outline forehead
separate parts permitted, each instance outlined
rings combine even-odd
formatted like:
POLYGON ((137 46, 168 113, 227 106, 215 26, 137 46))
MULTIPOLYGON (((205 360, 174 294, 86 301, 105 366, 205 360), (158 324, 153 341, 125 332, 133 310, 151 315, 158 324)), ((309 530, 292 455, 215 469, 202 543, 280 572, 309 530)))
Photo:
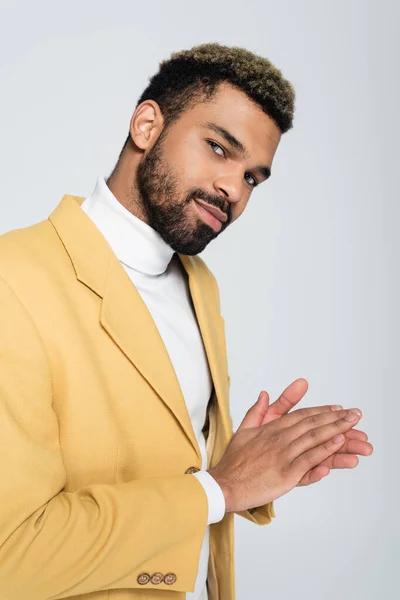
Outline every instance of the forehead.
POLYGON ((212 122, 223 127, 244 143, 250 153, 259 152, 267 148, 274 152, 279 144, 281 133, 274 121, 254 102, 244 93, 244 92, 225 82, 220 85, 217 93, 211 101, 197 104, 182 115, 182 125, 193 127, 200 127, 199 123, 212 122))

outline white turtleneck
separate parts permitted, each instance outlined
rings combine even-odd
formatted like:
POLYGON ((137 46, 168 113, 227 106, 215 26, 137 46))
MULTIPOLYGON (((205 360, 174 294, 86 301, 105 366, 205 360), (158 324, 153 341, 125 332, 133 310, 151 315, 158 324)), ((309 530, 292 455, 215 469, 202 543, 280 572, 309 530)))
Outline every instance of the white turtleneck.
MULTIPOLYGON (((202 470, 193 474, 202 484, 208 499, 208 525, 220 521, 225 513, 225 501, 223 493, 218 483, 206 470, 208 467, 205 440, 202 430, 205 422, 207 406, 213 386, 206 355, 192 303, 185 272, 178 257, 173 250, 154 229, 127 210, 116 198, 107 185, 103 177, 99 177, 94 192, 82 202, 81 207, 100 230, 140 294, 153 318, 165 345, 178 378, 202 456, 202 470)), ((186 593, 186 600, 208 600, 206 583, 209 557, 209 526, 207 526, 200 553, 199 567, 194 591, 186 593)))

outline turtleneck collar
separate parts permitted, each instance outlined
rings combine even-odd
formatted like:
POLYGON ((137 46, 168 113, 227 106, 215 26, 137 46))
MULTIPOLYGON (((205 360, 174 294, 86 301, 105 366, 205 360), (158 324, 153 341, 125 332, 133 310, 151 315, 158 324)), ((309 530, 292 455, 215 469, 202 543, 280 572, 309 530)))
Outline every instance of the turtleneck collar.
POLYGON ((153 228, 135 216, 120 203, 111 191, 104 178, 99 176, 93 193, 85 199, 81 206, 102 233, 120 261, 132 269, 147 275, 159 275, 165 272, 174 254, 174 250, 169 246, 153 228))

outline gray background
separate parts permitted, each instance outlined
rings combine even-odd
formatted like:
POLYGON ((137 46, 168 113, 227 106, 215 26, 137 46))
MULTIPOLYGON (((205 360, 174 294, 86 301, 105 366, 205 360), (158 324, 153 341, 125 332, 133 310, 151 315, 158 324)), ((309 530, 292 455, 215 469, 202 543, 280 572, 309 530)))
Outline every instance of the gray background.
POLYGON ((270 58, 297 89, 295 128, 283 136, 275 158, 270 181, 254 192, 244 215, 201 254, 218 279, 226 327, 231 385, 231 408, 235 429, 262 389, 269 391, 272 402, 296 377, 306 377, 310 389, 298 407, 334 403, 360 407, 364 415, 359 427, 367 432, 375 450, 371 457, 361 457, 357 469, 334 472, 313 487, 297 488, 275 502, 277 519, 263 528, 235 516, 237 599, 388 600, 399 596, 399 518, 397 476, 399 305, 398 267, 399 249, 399 197, 397 176, 399 159, 399 3, 386 1, 270 1, 132 2, 112 1, 27 2, 0 3, 0 128, 1 134, 0 233, 46 219, 65 193, 87 196, 93 189, 97 175, 109 175, 124 141, 135 102, 161 61, 174 51, 209 41, 242 46, 270 58))

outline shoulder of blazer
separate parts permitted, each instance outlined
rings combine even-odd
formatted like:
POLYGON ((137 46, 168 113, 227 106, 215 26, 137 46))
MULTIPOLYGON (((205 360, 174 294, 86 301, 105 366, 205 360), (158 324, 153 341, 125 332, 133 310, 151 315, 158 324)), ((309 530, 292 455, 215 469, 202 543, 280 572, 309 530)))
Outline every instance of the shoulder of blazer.
POLYGON ((12 285, 18 286, 18 282, 27 278, 33 279, 35 270, 42 272, 46 269, 51 269, 54 261, 54 251, 56 247, 60 245, 56 239, 56 235, 53 228, 47 219, 46 220, 21 228, 8 231, 0 235, 0 274, 12 285))

